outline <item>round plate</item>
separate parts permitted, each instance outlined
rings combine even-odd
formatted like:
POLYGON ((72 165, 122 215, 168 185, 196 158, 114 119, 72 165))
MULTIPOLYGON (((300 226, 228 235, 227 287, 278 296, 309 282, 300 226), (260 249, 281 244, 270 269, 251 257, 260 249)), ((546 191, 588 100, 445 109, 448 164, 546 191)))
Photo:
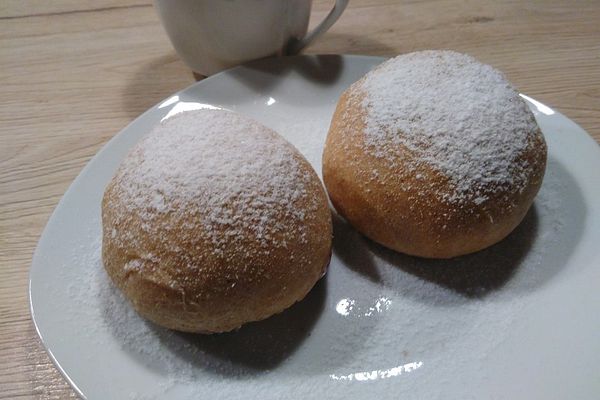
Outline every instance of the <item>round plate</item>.
POLYGON ((100 262, 100 203, 105 186, 129 148, 160 120, 177 112, 206 107, 220 107, 246 114, 277 130, 301 150, 319 172, 321 151, 334 106, 341 92, 384 59, 358 56, 303 56, 263 61, 228 70, 189 87, 147 111, 114 137, 88 164, 67 191, 46 226, 35 253, 30 274, 31 313, 41 339, 58 368, 81 395, 89 399, 126 398, 242 398, 246 399, 315 398, 355 399, 442 398, 592 398, 600 394, 600 267, 598 247, 600 240, 600 151, 596 143, 577 125, 550 108, 525 96, 545 135, 550 153, 544 185, 524 222, 504 241, 482 252, 448 261, 423 260, 391 252, 362 237, 338 218, 334 218, 334 250, 329 272, 304 300, 283 313, 262 322, 250 324, 233 333, 209 336, 182 334, 162 329, 140 319, 110 284, 100 262))

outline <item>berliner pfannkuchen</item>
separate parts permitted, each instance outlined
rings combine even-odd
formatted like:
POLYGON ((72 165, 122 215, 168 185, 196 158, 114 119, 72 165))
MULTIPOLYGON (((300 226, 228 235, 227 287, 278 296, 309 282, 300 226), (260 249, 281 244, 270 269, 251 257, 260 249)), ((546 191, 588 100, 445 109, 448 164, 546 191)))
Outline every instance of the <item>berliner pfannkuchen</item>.
POLYGON ((125 158, 105 191, 102 206, 103 241, 102 256, 107 273, 142 316, 162 326, 183 331, 208 333, 230 331, 247 322, 261 320, 281 311, 302 299, 324 273, 330 258, 332 229, 330 212, 325 192, 319 179, 310 165, 294 147, 273 131, 246 117, 223 110, 202 110, 182 113, 166 120, 144 137, 125 158))
POLYGON ((393 58, 369 73, 342 94, 333 117, 323 155, 323 178, 330 197, 337 211, 366 236, 394 250, 412 255, 433 258, 449 258, 477 251, 496 243, 509 234, 523 219, 542 183, 546 160, 546 144, 532 113, 517 92, 499 71, 468 56, 450 51, 422 51, 393 58))

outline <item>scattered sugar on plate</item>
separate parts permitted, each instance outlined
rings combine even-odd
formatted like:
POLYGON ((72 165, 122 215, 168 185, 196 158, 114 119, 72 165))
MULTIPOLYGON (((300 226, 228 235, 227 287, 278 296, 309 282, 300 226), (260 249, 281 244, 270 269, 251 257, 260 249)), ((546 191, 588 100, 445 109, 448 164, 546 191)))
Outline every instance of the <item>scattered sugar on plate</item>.
MULTIPOLYGON (((498 246, 456 262, 438 262, 435 266, 424 260, 395 254, 377 247, 346 226, 336 226, 338 241, 326 283, 327 288, 300 303, 300 311, 290 310, 290 317, 263 322, 228 336, 205 337, 181 334, 158 327, 142 319, 112 285, 103 268, 100 255, 100 220, 87 221, 89 232, 73 250, 72 257, 61 273, 68 286, 71 307, 61 317, 65 327, 77 326, 78 335, 84 335, 91 350, 81 349, 82 357, 99 350, 125 352, 130 362, 138 365, 128 374, 140 374, 147 369, 157 376, 157 385, 137 389, 126 395, 131 399, 165 398, 176 392, 178 398, 196 398, 207 393, 219 393, 224 397, 237 397, 241 393, 259 393, 265 398, 283 396, 291 390, 299 396, 314 397, 322 393, 324 385, 333 385, 337 398, 370 390, 365 383, 375 379, 396 395, 418 393, 419 385, 437 385, 447 379, 447 371, 469 367, 484 380, 485 369, 480 368, 503 341, 503 335, 514 323, 515 314, 523 305, 522 298, 534 292, 551 271, 550 264, 561 261, 556 244, 565 240, 564 224, 574 222, 560 194, 573 189, 565 185, 565 177, 560 165, 551 161, 544 184, 536 200, 534 214, 516 232, 498 246), (500 266, 507 262, 516 263, 512 272, 498 281, 491 281, 480 274, 470 278, 465 274, 457 281, 451 277, 451 268, 491 267, 500 266), (292 342, 293 331, 286 330, 286 320, 297 328, 312 318, 314 322, 297 342, 292 342), (420 275, 427 267, 447 268, 449 273, 432 276, 420 275), (259 358, 257 351, 265 352, 264 364, 254 365, 245 352, 259 358), (268 343, 280 354, 266 352, 264 343, 268 343), (260 326, 277 327, 272 332, 260 326), (270 357, 280 358, 278 362, 271 362, 270 357), (347 250, 349 259, 339 252, 347 250), (393 383, 402 378, 402 385, 393 383)), ((293 142, 305 142, 300 147, 307 159, 320 164, 323 129, 317 129, 311 124, 297 124, 281 132, 293 142)))

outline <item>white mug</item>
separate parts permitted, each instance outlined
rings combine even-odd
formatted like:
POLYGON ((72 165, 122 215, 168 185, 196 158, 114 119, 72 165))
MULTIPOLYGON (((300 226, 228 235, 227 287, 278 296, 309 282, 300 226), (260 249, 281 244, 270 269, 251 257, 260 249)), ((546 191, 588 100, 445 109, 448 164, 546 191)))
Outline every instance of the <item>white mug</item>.
POLYGON ((241 63, 270 56, 295 54, 332 26, 346 8, 348 0, 336 0, 334 7, 324 20, 312 31, 307 34, 308 25, 312 0, 153 0, 160 19, 175 49, 184 62, 196 73, 207 76, 241 63))

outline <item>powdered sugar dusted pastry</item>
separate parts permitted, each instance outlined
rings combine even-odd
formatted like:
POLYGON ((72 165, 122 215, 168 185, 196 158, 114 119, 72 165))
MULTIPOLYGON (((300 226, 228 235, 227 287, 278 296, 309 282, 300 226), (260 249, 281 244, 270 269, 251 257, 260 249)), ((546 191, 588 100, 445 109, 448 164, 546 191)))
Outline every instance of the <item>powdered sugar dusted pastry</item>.
POLYGON ((546 160, 546 144, 531 112, 515 90, 499 71, 468 56, 450 51, 423 51, 400 56, 385 62, 353 85, 341 96, 330 127, 323 156, 323 177, 330 197, 337 211, 362 233, 389 248, 412 255, 436 258, 448 258, 480 250, 497 242, 510 233, 525 216, 542 182, 546 160))
POLYGON ((208 333, 232 330, 247 322, 261 320, 281 311, 303 298, 324 273, 330 258, 332 229, 326 194, 315 172, 298 151, 275 132, 250 119, 228 111, 203 110, 183 113, 163 122, 140 141, 124 160, 105 192, 102 205, 103 239, 102 257, 107 272, 141 315, 160 325, 177 330, 208 333))

